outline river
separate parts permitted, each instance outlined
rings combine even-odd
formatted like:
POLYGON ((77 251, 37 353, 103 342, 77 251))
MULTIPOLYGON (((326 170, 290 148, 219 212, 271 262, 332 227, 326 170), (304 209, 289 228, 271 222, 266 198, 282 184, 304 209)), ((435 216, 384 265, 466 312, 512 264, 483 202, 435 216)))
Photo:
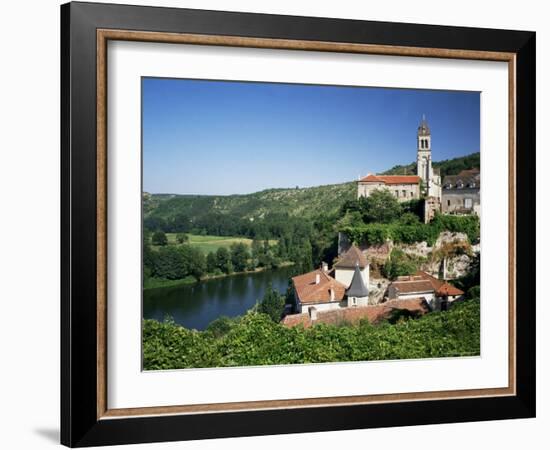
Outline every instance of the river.
POLYGON ((145 290, 143 294, 143 318, 148 319, 155 319, 161 321, 168 315, 172 317, 176 323, 190 329, 204 330, 209 323, 221 316, 233 317, 243 314, 259 300, 261 300, 269 283, 282 294, 286 292, 288 281, 293 272, 293 266, 285 266, 277 269, 253 273, 235 275, 198 282, 194 284, 145 290))

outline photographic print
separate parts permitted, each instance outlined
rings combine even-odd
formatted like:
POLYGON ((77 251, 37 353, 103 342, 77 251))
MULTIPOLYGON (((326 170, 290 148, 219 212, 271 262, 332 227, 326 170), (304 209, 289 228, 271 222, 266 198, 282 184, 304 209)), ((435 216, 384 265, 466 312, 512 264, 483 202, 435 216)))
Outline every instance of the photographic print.
POLYGON ((154 370, 480 356, 480 341, 480 96, 479 92, 142 77, 142 210, 143 226, 142 369, 154 370))

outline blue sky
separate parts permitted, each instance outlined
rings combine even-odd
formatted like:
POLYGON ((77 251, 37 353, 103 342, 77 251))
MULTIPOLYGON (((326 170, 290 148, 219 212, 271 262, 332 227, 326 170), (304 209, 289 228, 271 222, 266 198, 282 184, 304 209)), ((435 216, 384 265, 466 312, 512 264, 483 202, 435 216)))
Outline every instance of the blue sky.
POLYGON ((397 164, 407 164, 416 159, 416 130, 424 113, 432 131, 432 157, 435 162, 480 151, 480 96, 478 92, 443 91, 220 81, 142 78, 143 149, 143 190, 152 193, 203 194, 242 194, 273 188, 314 186, 356 180, 359 175, 381 172, 397 164))

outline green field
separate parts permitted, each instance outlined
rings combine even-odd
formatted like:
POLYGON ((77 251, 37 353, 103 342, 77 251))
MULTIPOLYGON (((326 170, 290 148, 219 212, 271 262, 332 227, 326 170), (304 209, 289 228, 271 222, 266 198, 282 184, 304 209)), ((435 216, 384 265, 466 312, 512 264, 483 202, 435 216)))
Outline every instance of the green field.
MULTIPOLYGON (((252 239, 237 237, 218 236, 208 235, 201 235, 187 234, 189 241, 184 243, 198 248, 206 254, 210 252, 215 252, 220 247, 224 247, 228 248, 235 243, 243 243, 250 247, 252 243, 252 239)), ((179 245, 176 240, 177 233, 166 233, 169 245, 179 245)), ((277 240, 269 240, 270 245, 276 244, 277 240)))

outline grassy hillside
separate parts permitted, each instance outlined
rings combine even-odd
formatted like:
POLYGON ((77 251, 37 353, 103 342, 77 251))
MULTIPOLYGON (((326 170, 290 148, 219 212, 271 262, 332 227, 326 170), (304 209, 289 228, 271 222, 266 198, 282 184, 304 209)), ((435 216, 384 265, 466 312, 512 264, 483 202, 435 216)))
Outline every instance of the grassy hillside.
MULTIPOLYGON (((480 153, 478 152, 466 156, 435 162, 433 162, 433 167, 440 170, 441 177, 448 175, 457 175, 461 170, 475 168, 480 168, 480 153)), ((413 162, 407 165, 397 165, 383 173, 389 175, 416 175, 416 162, 413 162)))
POLYGON ((169 218, 175 214, 183 214, 191 218, 200 216, 206 213, 225 214, 250 220, 261 219, 267 214, 289 214, 290 216, 308 218, 318 216, 320 212, 329 214, 337 212, 345 201, 355 198, 356 186, 354 182, 321 186, 307 188, 271 189, 244 195, 215 196, 150 194, 144 194, 144 210, 145 216, 152 215, 165 219, 169 218))
MULTIPOLYGON (((182 245, 189 245, 192 247, 198 248, 206 254, 210 252, 214 252, 221 247, 230 248, 232 244, 238 243, 242 243, 249 247, 252 245, 252 239, 237 237, 203 235, 187 234, 188 241, 183 244, 179 244, 176 239, 177 233, 166 233, 168 244, 177 246, 182 245)), ((278 242, 275 240, 270 240, 269 245, 274 245, 278 242)), ((152 248, 158 248, 158 246, 153 245, 152 248)))

